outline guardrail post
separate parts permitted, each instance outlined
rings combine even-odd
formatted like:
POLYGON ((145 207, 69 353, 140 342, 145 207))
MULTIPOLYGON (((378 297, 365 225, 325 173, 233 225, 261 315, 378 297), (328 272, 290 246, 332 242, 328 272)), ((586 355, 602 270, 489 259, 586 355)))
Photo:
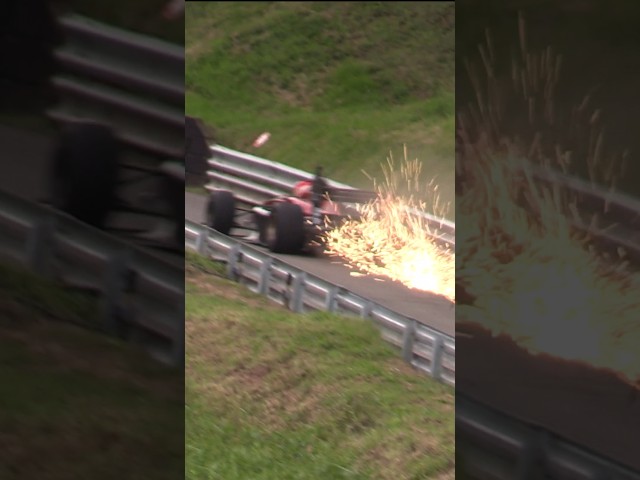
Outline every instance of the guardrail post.
POLYGON ((442 357, 443 359, 444 340, 439 334, 435 339, 433 347, 433 353, 431 365, 431 376, 437 380, 442 380, 442 370, 443 364, 442 357))
POLYGON ((405 326, 403 334, 403 339, 402 354, 403 358, 406 362, 411 364, 413 357, 413 348, 415 333, 417 326, 416 320, 411 319, 405 326))
POLYGON ((50 272, 49 267, 49 259, 52 252, 52 242, 55 222, 53 217, 49 215, 36 223, 29 233, 26 246, 26 251, 29 265, 32 270, 45 277, 49 277, 50 272))
POLYGON ((131 256, 129 251, 115 253, 108 262, 103 285, 102 294, 102 304, 103 324, 107 332, 120 336, 123 332, 123 322, 126 321, 124 307, 122 300, 125 292, 130 288, 132 279, 131 273, 129 267, 131 256))
POLYGON ((271 267, 273 263, 273 259, 269 258, 264 260, 261 266, 260 271, 260 278, 258 286, 258 294, 264 295, 268 292, 268 288, 271 274, 271 267))
POLYGON ((304 272, 300 272, 299 274, 294 277, 291 288, 292 290, 291 294, 289 298, 289 306, 290 310, 298 313, 302 312, 303 308, 303 302, 304 288, 306 280, 306 275, 304 272))
POLYGON ((241 260, 240 244, 234 244, 230 250, 228 255, 227 262, 227 277, 235 281, 239 278, 238 264, 241 260))
POLYGON ((361 318, 366 319, 370 318, 372 310, 373 310, 373 303, 370 301, 366 301, 364 305, 363 305, 361 309, 360 316, 361 318))
POLYGON ((330 312, 334 312, 335 310, 336 299, 339 289, 339 287, 331 287, 328 291, 325 303, 325 307, 326 311, 330 312))
POLYGON ((196 250, 199 255, 206 257, 208 257, 208 236, 206 230, 200 230, 197 234, 195 245, 196 250))

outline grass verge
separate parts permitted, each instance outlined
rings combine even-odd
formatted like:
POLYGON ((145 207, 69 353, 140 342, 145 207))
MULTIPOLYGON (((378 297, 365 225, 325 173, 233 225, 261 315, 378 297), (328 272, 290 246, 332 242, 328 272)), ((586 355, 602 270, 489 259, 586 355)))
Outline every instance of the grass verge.
POLYGON ((160 366, 141 353, 115 340, 68 323, 72 322, 94 326, 97 307, 94 300, 84 295, 64 290, 16 268, 2 265, 0 275, 0 446, 2 453, 0 477, 7 480, 33 478, 52 480, 135 478, 173 479, 183 475, 183 373, 160 366))
POLYGON ((342 479, 454 479, 454 394, 451 388, 430 379, 412 369, 381 339, 378 331, 368 322, 320 313, 309 315, 293 314, 223 278, 219 266, 188 254, 186 270, 186 473, 188 479, 342 479))

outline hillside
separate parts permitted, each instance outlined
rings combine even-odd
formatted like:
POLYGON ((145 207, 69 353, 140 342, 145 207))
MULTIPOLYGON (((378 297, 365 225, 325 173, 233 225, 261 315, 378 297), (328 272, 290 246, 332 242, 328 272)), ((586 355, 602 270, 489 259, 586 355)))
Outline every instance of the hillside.
POLYGON ((424 163, 427 178, 437 177, 445 200, 453 199, 454 117, 454 3, 374 2, 211 2, 186 4, 186 113, 202 119, 216 130, 218 143, 308 170, 322 163, 328 176, 360 186, 371 186, 362 169, 373 175, 379 174, 379 166, 391 151, 396 159, 401 158, 403 144, 407 145, 410 158, 418 158, 424 163), (249 145, 264 130, 272 134, 270 141, 258 150, 249 145))

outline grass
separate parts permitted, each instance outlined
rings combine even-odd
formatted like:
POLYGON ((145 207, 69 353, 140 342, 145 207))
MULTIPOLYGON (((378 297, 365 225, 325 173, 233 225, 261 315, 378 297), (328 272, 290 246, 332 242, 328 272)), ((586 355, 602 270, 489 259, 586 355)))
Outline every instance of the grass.
POLYGON ((442 479, 454 477, 454 394, 451 388, 427 378, 402 362, 397 353, 381 340, 379 332, 368 322, 325 314, 299 315, 293 314, 221 277, 220 266, 189 254, 187 258, 186 296, 186 478, 191 479, 351 479, 442 479))
POLYGON ((186 4, 186 113, 202 119, 216 130, 217 141, 221 144, 310 171, 320 163, 329 177, 361 187, 372 187, 362 170, 378 178, 381 166, 391 151, 395 158, 401 158, 403 145, 407 145, 409 156, 423 161, 429 176, 438 178, 444 201, 453 201, 454 117, 454 4, 397 2, 211 2, 186 4), (250 146, 252 141, 265 130, 272 134, 270 141, 258 150, 250 146))
POLYGON ((2 265, 0 293, 0 443, 3 452, 0 473, 2 479, 40 478, 52 480, 138 478, 172 479, 183 474, 183 374, 160 366, 144 355, 113 339, 73 325, 69 322, 95 326, 96 304, 90 297, 62 289, 13 267, 2 265))

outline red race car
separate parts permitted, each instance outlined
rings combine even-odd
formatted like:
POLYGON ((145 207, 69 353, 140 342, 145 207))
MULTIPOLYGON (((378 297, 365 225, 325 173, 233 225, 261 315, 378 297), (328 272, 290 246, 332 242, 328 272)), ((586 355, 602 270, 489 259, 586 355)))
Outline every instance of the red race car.
POLYGON ((353 204, 370 202, 378 197, 375 192, 352 189, 329 187, 318 168, 314 179, 301 181, 295 184, 290 195, 284 195, 272 198, 250 208, 237 207, 237 201, 232 192, 225 190, 216 190, 211 193, 206 208, 206 225, 226 235, 247 229, 258 234, 254 237, 244 236, 248 240, 263 245, 275 253, 296 253, 322 246, 323 234, 329 229, 334 228, 346 219, 358 219, 359 215, 353 204))

